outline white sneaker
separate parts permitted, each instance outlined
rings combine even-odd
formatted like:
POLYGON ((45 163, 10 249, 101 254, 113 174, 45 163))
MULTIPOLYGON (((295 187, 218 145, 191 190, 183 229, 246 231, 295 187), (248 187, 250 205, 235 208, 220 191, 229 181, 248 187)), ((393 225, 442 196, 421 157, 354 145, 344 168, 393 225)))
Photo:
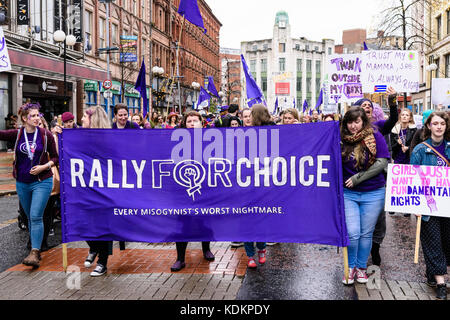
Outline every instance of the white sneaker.
POLYGON ((92 265, 97 255, 97 253, 89 253, 84 263, 84 265, 86 268, 90 268, 92 265))
POLYGON ((243 242, 231 242, 231 247, 233 248, 237 248, 245 245, 244 244, 243 242))
POLYGON ((347 285, 351 285, 354 284, 354 278, 356 274, 356 267, 351 269, 350 268, 349 273, 348 282, 346 281, 345 276, 344 274, 343 281, 342 279, 343 284, 347 285))
POLYGON ((368 277, 366 271, 366 269, 362 269, 356 268, 356 278, 357 282, 363 284, 368 282, 368 277))
POLYGON ((106 266, 100 265, 102 264, 97 264, 97 266, 90 274, 90 276, 95 277, 101 276, 105 274, 107 271, 107 270, 106 266))

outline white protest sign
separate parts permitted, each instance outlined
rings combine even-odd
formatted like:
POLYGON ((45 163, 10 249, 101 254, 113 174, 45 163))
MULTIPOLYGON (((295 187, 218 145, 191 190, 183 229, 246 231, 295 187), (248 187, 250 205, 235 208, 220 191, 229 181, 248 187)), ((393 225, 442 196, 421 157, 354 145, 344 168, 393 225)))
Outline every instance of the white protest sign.
POLYGON ((342 55, 336 54, 328 56, 327 63, 328 82, 327 82, 326 86, 330 101, 329 102, 330 104, 342 102, 352 103, 364 97, 363 94, 361 81, 362 69, 362 54, 344 54, 342 55))
POLYGON ((443 104, 441 105, 445 106, 449 106, 450 104, 450 79, 448 78, 437 78, 433 79, 432 80, 432 103, 435 105, 443 104))
POLYGON ((361 78, 364 93, 379 93, 386 92, 386 89, 391 86, 399 93, 419 92, 419 78, 420 74, 419 67, 419 57, 417 51, 385 50, 370 50, 362 52, 363 58, 362 70, 363 74, 361 78))
POLYGON ((11 66, 9 56, 3 31, 2 27, 0 27, 0 72, 6 71, 10 71, 11 70, 11 66))
POLYGON ((388 170, 385 205, 385 211, 442 217, 450 217, 450 167, 430 166, 418 166, 394 164, 389 164, 388 170))

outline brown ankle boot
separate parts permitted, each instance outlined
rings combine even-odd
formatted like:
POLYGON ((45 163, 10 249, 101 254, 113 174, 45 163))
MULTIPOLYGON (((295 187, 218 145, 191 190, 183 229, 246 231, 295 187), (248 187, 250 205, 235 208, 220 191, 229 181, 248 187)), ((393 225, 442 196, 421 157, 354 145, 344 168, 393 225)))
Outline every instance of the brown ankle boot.
POLYGON ((40 265, 40 261, 39 263, 40 257, 40 255, 39 250, 35 249, 31 250, 29 255, 24 259, 22 263, 27 266, 33 266, 34 268, 38 268, 40 265))

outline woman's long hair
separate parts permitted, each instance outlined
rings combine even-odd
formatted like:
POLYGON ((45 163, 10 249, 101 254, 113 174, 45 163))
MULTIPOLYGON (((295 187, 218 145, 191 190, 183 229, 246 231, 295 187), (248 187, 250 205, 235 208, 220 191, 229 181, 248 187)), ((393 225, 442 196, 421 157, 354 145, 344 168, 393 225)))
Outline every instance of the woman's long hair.
POLYGON ((262 126, 270 124, 271 120, 271 118, 270 114, 268 110, 264 105, 260 104, 256 104, 251 108, 252 112, 252 125, 255 126, 262 126))
POLYGON ((345 141, 345 137, 349 137, 354 135, 348 130, 348 124, 354 122, 359 118, 363 121, 363 125, 361 131, 367 130, 372 128, 371 123, 366 114, 363 108, 357 106, 353 106, 348 110, 344 116, 341 126, 341 138, 343 143, 342 150, 342 156, 343 160, 349 160, 352 153, 356 161, 358 167, 361 167, 366 158, 365 148, 362 142, 353 143, 349 143, 345 141))
POLYGON ((92 106, 94 107, 89 107, 85 112, 90 118, 90 128, 94 128, 109 129, 112 127, 109 119, 108 116, 103 108, 98 106, 92 106))
POLYGON ((284 115, 287 113, 291 114, 297 121, 300 121, 298 110, 294 108, 289 108, 285 110, 283 114, 283 118, 282 122, 284 125, 284 115))
POLYGON ((450 141, 450 119, 449 115, 445 112, 440 111, 436 111, 432 113, 431 113, 429 117, 427 119, 423 127, 422 137, 422 141, 428 140, 431 136, 431 131, 428 127, 431 123, 433 117, 436 116, 440 117, 445 120, 446 124, 446 129, 444 137, 446 141, 450 141))

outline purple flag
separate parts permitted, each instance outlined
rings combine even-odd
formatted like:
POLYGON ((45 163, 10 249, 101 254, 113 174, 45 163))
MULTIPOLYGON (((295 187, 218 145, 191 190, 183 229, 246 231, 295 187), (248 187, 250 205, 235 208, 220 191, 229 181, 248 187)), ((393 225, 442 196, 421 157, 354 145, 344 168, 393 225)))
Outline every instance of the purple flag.
POLYGON ((219 95, 217 91, 215 86, 213 77, 211 76, 209 76, 208 79, 208 88, 207 86, 208 91, 214 95, 215 97, 219 97, 219 95))
POLYGON ((306 99, 305 98, 303 105, 303 113, 305 113, 306 112, 308 108, 308 104, 306 99))
POLYGON ((277 126, 229 128, 159 130, 113 130, 95 129, 63 130, 60 141, 61 226, 63 243, 86 240, 150 242, 211 241, 243 241, 301 243, 312 243, 345 247, 349 244, 345 220, 339 122, 322 122, 312 126, 277 126))
POLYGON ((319 97, 317 102, 316 105, 315 109, 318 110, 319 110, 319 108, 323 103, 323 89, 321 89, 319 97))
POLYGON ((364 42, 363 45, 364 45, 364 49, 365 51, 369 50, 366 44, 366 42, 364 42))
POLYGON ((145 118, 147 114, 147 109, 148 101, 146 85, 146 70, 144 61, 143 59, 140 71, 135 85, 135 89, 140 92, 141 96, 143 100, 143 117, 145 118))
POLYGON ((274 110, 272 114, 272 115, 276 115, 278 112, 278 97, 276 97, 276 100, 274 110))
POLYGON ((247 64, 244 57, 241 53, 241 58, 243 66, 243 68, 246 80, 246 87, 247 99, 250 100, 258 98, 262 100, 260 101, 265 101, 264 96, 261 90, 254 79, 250 72, 247 64))
POLYGON ((202 103, 206 101, 209 101, 211 98, 210 94, 201 86, 200 94, 197 103, 197 110, 198 110, 202 103))
POLYGON ((207 31, 204 26, 203 20, 198 6, 197 0, 180 0, 180 4, 179 6, 178 13, 181 15, 193 24, 203 29, 204 29, 204 34, 207 31))

